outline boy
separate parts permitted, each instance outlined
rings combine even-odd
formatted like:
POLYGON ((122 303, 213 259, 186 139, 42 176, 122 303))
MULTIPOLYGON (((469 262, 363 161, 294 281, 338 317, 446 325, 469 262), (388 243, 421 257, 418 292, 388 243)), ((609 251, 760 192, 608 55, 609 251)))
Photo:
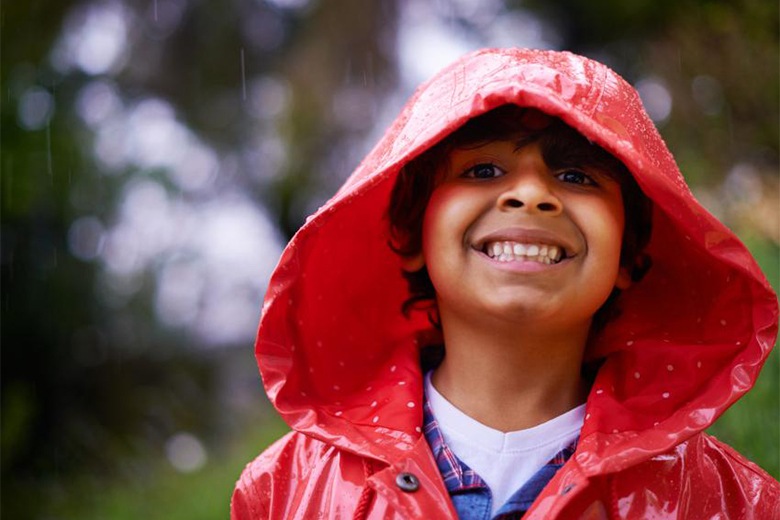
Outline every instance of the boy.
POLYGON ((744 245, 694 200, 634 90, 605 66, 569 53, 500 49, 470 53, 421 87, 378 145, 334 197, 291 239, 270 282, 255 350, 267 393, 293 430, 246 467, 232 499, 232 518, 461 519, 776 518, 780 510, 780 487, 766 472, 702 431, 751 387, 777 336, 777 300, 744 245))

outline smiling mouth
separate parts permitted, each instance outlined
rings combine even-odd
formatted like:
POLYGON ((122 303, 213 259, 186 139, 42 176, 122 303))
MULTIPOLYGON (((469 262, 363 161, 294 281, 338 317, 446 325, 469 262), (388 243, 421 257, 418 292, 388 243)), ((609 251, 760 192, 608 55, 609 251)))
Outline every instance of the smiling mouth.
POLYGON ((481 252, 489 257, 502 262, 534 262, 546 264, 556 264, 571 257, 566 254, 565 249, 559 246, 537 243, 524 243, 512 241, 488 241, 483 244, 481 249, 475 247, 476 250, 481 252))

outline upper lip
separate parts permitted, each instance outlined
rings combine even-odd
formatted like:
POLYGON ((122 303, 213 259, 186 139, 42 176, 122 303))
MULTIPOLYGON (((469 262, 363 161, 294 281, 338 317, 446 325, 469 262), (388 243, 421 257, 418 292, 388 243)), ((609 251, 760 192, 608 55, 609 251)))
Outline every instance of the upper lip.
POLYGON ((482 237, 473 245, 474 248, 481 251, 487 243, 491 242, 508 241, 524 243, 531 243, 551 245, 561 247, 565 253, 566 257, 570 257, 574 255, 574 250, 571 244, 566 240, 547 230, 539 229, 516 227, 510 227, 497 230, 482 237))

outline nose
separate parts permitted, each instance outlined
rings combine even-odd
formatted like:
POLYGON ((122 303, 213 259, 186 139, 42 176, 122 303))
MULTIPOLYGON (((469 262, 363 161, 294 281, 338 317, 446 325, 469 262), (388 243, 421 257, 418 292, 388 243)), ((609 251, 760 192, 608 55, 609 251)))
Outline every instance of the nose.
POLYGON ((544 214, 548 216, 554 216, 560 214, 564 208, 560 199, 551 190, 545 178, 546 173, 540 172, 515 172, 516 178, 498 198, 497 205, 501 211, 513 211, 524 207, 527 212, 544 214))

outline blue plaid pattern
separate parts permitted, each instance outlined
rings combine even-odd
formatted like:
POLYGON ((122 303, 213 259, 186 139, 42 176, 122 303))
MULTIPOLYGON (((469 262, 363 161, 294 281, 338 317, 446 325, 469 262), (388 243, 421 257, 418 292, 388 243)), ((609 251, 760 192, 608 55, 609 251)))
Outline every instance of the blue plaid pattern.
POLYGON ((441 431, 433 415, 426 394, 423 398, 424 435, 430 447, 460 520, 517 520, 521 518, 542 490, 557 471, 570 457, 575 451, 579 437, 575 438, 570 444, 560 451, 507 500, 491 519, 490 515, 492 500, 490 489, 478 474, 457 458, 445 442, 441 431))

